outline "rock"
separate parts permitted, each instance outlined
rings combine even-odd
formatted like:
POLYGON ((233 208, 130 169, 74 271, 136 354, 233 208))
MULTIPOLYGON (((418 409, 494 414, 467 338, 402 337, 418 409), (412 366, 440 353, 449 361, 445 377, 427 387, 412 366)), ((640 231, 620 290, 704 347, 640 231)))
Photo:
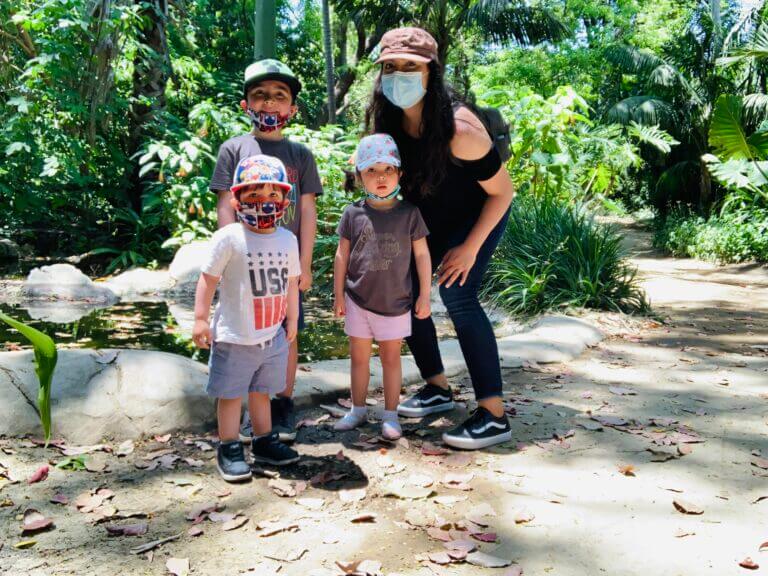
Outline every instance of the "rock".
POLYGON ((32 319, 48 322, 64 324, 75 322, 90 314, 95 310, 101 309, 106 306, 100 303, 96 303, 72 301, 53 301, 37 300, 22 305, 32 319))
POLYGON ((209 251, 209 246, 208 242, 202 241, 196 241, 189 244, 182 246, 177 252, 169 268, 170 277, 176 282, 176 288, 182 290, 194 289, 194 285, 197 281, 200 273, 200 266, 207 258, 209 251))
POLYGON ((6 238, 0 238, 0 261, 14 261, 19 259, 19 248, 17 244, 11 240, 6 238))
POLYGON ((32 269, 25 282, 25 291, 29 297, 34 298, 96 302, 112 304, 118 301, 118 297, 106 286, 96 284, 78 269, 70 264, 56 264, 32 269))
POLYGON ((120 297, 123 298, 139 295, 158 294, 169 290, 173 287, 175 283, 168 270, 150 270, 143 268, 136 268, 127 271, 106 281, 104 284, 120 297))
POLYGON ((178 302, 168 303, 168 311, 173 317, 178 326, 180 331, 190 336, 191 337, 195 321, 194 310, 194 301, 182 301, 178 302))
MULTIPOLYGON (((91 444, 106 440, 136 439, 143 434, 160 434, 176 430, 203 430, 215 421, 214 403, 205 393, 204 388, 207 381, 207 369, 205 365, 183 357, 163 352, 132 350, 119 350, 114 361, 105 365, 96 361, 101 357, 95 350, 61 350, 53 380, 51 398, 53 433, 77 444, 91 444)), ((32 351, 0 352, 0 402, 4 416, 0 421, 0 436, 41 435, 42 430, 35 408, 38 386, 34 368, 32 351)))

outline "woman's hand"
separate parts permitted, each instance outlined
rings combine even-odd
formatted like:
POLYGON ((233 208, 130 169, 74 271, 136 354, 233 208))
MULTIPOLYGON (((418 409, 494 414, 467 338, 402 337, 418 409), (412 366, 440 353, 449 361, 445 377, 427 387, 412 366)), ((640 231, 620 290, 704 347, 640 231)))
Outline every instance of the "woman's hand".
POLYGON ((212 342, 212 334, 208 320, 196 320, 193 329, 193 341, 196 346, 203 349, 209 349, 212 342))
POLYGON ((470 247, 465 242, 449 250, 444 256, 440 265, 439 270, 438 284, 449 288, 459 279, 459 286, 463 286, 476 260, 477 251, 470 247))

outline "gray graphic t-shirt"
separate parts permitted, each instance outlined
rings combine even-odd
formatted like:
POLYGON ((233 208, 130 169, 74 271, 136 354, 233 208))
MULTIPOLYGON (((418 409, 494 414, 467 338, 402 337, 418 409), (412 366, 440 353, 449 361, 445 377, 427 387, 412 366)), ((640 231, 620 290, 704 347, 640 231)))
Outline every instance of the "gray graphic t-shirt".
POLYGON ((321 195, 323 191, 315 160, 308 148, 301 143, 293 142, 285 138, 279 141, 275 141, 259 139, 252 134, 246 134, 226 140, 220 147, 216 165, 209 187, 213 191, 229 190, 238 164, 242 159, 258 154, 264 154, 276 157, 284 163, 289 181, 293 186, 290 196, 291 204, 285 212, 281 225, 293 233, 300 240, 301 197, 305 194, 321 195))
POLYGON ((350 240, 350 254, 345 285, 346 293, 360 306, 374 313, 386 316, 397 316, 408 312, 412 305, 411 262, 412 242, 428 235, 428 231, 418 209, 404 200, 389 210, 379 210, 369 207, 363 199, 350 205, 345 209, 337 229, 339 236, 350 240))

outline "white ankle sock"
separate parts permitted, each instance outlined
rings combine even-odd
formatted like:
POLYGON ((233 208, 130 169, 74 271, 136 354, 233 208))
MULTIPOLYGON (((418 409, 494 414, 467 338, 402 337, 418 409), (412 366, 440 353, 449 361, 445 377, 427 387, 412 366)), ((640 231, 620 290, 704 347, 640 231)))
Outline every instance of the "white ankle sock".
POLYGON ((393 422, 391 421, 397 422, 398 420, 398 415, 397 410, 392 410, 390 411, 384 410, 382 420, 385 422, 393 422))

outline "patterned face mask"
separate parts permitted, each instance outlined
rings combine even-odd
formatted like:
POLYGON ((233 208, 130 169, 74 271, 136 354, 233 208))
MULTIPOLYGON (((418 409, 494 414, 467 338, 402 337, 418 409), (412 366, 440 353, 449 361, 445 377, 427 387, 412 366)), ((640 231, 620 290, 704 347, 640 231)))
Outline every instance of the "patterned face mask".
POLYGON ((265 111, 257 112, 249 108, 246 111, 256 129, 262 132, 272 132, 285 126, 290 119, 290 115, 282 115, 276 112, 272 113, 264 112, 265 111))
POLYGON ((286 199, 281 202, 264 202, 240 203, 236 212, 240 221, 259 229, 267 229, 274 228, 279 220, 283 217, 286 207, 290 204, 290 200, 286 199))

